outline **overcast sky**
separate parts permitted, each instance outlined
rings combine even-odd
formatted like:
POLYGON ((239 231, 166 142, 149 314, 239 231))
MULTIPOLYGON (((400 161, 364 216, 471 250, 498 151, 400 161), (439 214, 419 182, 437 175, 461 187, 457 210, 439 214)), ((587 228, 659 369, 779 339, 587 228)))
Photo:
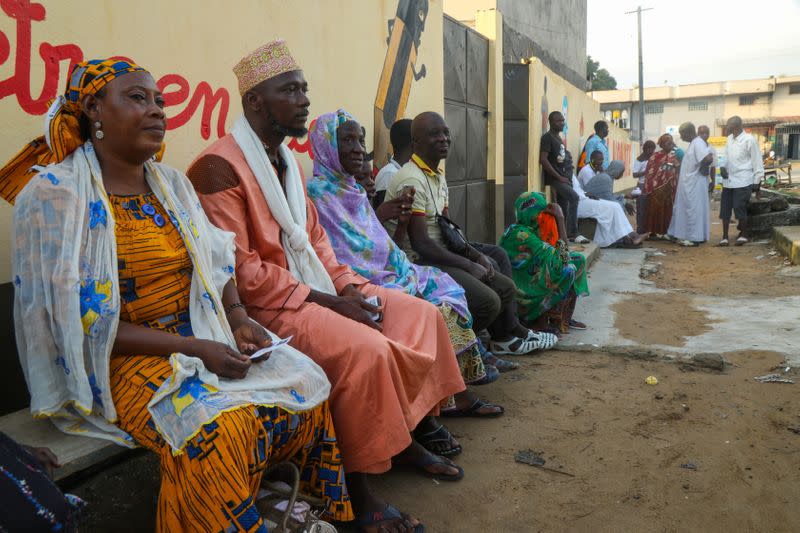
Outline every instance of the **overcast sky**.
MULTIPOLYGON (((641 6, 655 8, 642 13, 644 73, 644 86, 675 85, 713 81, 760 78, 772 75, 800 75, 800 0, 642 0, 641 6)), ((636 14, 624 15, 626 11, 634 10, 640 4, 630 0, 588 0, 588 35, 587 52, 617 79, 619 88, 630 88, 638 82, 636 14)))

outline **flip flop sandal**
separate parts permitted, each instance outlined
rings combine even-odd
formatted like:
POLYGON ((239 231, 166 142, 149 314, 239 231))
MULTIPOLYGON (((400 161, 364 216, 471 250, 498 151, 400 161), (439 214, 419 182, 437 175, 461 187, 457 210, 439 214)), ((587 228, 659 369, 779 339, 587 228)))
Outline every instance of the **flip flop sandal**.
MULTIPOLYGON (((387 504, 382 511, 368 513, 370 512, 358 514, 353 523, 360 528, 364 528, 372 526, 376 526, 384 522, 387 522, 405 518, 405 515, 391 505, 387 504)), ((419 524, 414 528, 414 533, 425 533, 425 528, 423 524, 419 524)))
POLYGON ((542 348, 541 342, 528 339, 522 339, 518 337, 513 337, 507 341, 490 341, 489 349, 496 355, 525 355, 534 351, 542 348))
POLYGON ((580 330, 586 330, 587 328, 586 324, 584 324, 578 321, 571 319, 570 319, 568 323, 568 325, 571 329, 580 330))
POLYGON ((487 364, 492 366, 496 368, 500 373, 504 373, 510 371, 520 368, 518 363, 505 360, 499 358, 493 354, 484 360, 485 365, 487 364))
POLYGON ((452 457, 461 453, 463 449, 460 444, 453 446, 453 437, 447 428, 439 423, 437 428, 431 432, 425 433, 415 429, 414 434, 414 439, 429 452, 437 456, 448 457, 452 457), (437 450, 430 445, 444 443, 448 444, 451 448, 443 450, 437 450))
POLYGON ((548 350, 554 347, 558 342, 558 336, 552 331, 544 331, 536 332, 529 329, 528 334, 526 338, 527 340, 538 341, 542 346, 541 350, 548 350))
POLYGON ((725 247, 729 246, 729 240, 727 239, 721 239, 719 243, 720 248, 721 247, 725 247))
POLYGON ((696 247, 699 245, 698 244, 692 241, 688 240, 681 240, 680 242, 679 240, 679 244, 684 247, 696 247))
POLYGON ((470 385, 474 385, 479 386, 489 384, 495 382, 500 376, 500 370, 491 364, 486 363, 484 364, 485 370, 485 376, 475 381, 468 383, 470 385))
POLYGON ((484 401, 479 398, 476 398, 472 405, 466 409, 450 408, 441 410, 441 416, 448 418, 498 418, 504 414, 504 408, 484 401), (479 410, 486 407, 499 407, 499 411, 487 413, 480 413, 479 410))
POLYGON ((741 246, 749 242, 749 239, 748 239, 744 237, 738 237, 735 242, 735 246, 741 246))

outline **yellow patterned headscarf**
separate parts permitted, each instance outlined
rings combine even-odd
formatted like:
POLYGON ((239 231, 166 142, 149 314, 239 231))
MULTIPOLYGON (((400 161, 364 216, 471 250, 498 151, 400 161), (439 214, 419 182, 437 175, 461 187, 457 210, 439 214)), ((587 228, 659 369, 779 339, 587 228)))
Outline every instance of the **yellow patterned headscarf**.
MULTIPOLYGON (((84 96, 96 94, 107 84, 114 79, 125 74, 147 70, 131 62, 118 59, 96 59, 81 62, 75 65, 68 80, 65 94, 57 97, 51 104, 46 116, 45 135, 38 137, 30 142, 0 170, 0 196, 12 204, 18 194, 36 172, 36 167, 60 162, 84 143, 80 135, 79 119, 81 112, 81 101, 84 96)), ((155 158, 160 160, 164 150, 163 144, 155 158)))

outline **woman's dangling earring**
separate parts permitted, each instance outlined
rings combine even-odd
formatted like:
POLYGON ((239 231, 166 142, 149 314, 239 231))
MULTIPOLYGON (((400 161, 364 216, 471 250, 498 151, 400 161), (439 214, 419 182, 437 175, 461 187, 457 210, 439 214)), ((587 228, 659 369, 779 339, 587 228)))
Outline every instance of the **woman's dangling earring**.
POLYGON ((95 133, 95 137, 99 140, 104 138, 104 133, 101 129, 102 125, 100 121, 95 121, 94 125, 96 129, 95 133))

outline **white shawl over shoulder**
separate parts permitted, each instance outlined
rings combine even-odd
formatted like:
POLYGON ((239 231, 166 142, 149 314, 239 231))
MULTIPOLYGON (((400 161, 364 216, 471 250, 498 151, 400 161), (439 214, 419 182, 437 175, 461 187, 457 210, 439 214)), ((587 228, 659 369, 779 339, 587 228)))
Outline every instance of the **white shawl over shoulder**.
MULTIPOLYGON (((28 183, 17 199, 14 212, 13 257, 15 292, 15 330, 22 367, 31 393, 31 413, 36 417, 51 417, 56 425, 67 432, 110 439, 127 446, 134 446, 132 438, 116 426, 117 415, 110 389, 109 361, 119 322, 120 301, 114 219, 92 144, 88 142, 60 163, 46 167, 28 183)), ((330 387, 322 370, 311 360, 287 345, 274 351, 266 362, 254 364, 245 380, 237 381, 221 379, 207 371, 199 359, 181 354, 172 354, 173 374, 156 393, 149 407, 157 428, 177 453, 200 426, 235 406, 252 404, 281 406, 294 411, 306 410, 326 400, 330 387), (192 380, 204 386, 180 388, 192 380)), ((181 234, 194 265, 189 308, 192 330, 197 337, 235 345, 221 302, 222 289, 234 274, 234 234, 218 229, 208 221, 187 178, 173 168, 149 161, 146 165, 146 180, 181 234)))
POLYGON ((289 269, 296 279, 316 290, 330 294, 336 294, 334 284, 310 243, 306 229, 307 217, 307 202, 304 191, 304 186, 296 160, 287 147, 282 144, 279 148, 282 157, 287 166, 285 181, 285 193, 261 142, 244 116, 240 116, 231 131, 232 136, 242 151, 249 166, 256 178, 273 216, 280 226, 282 242, 289 269))

